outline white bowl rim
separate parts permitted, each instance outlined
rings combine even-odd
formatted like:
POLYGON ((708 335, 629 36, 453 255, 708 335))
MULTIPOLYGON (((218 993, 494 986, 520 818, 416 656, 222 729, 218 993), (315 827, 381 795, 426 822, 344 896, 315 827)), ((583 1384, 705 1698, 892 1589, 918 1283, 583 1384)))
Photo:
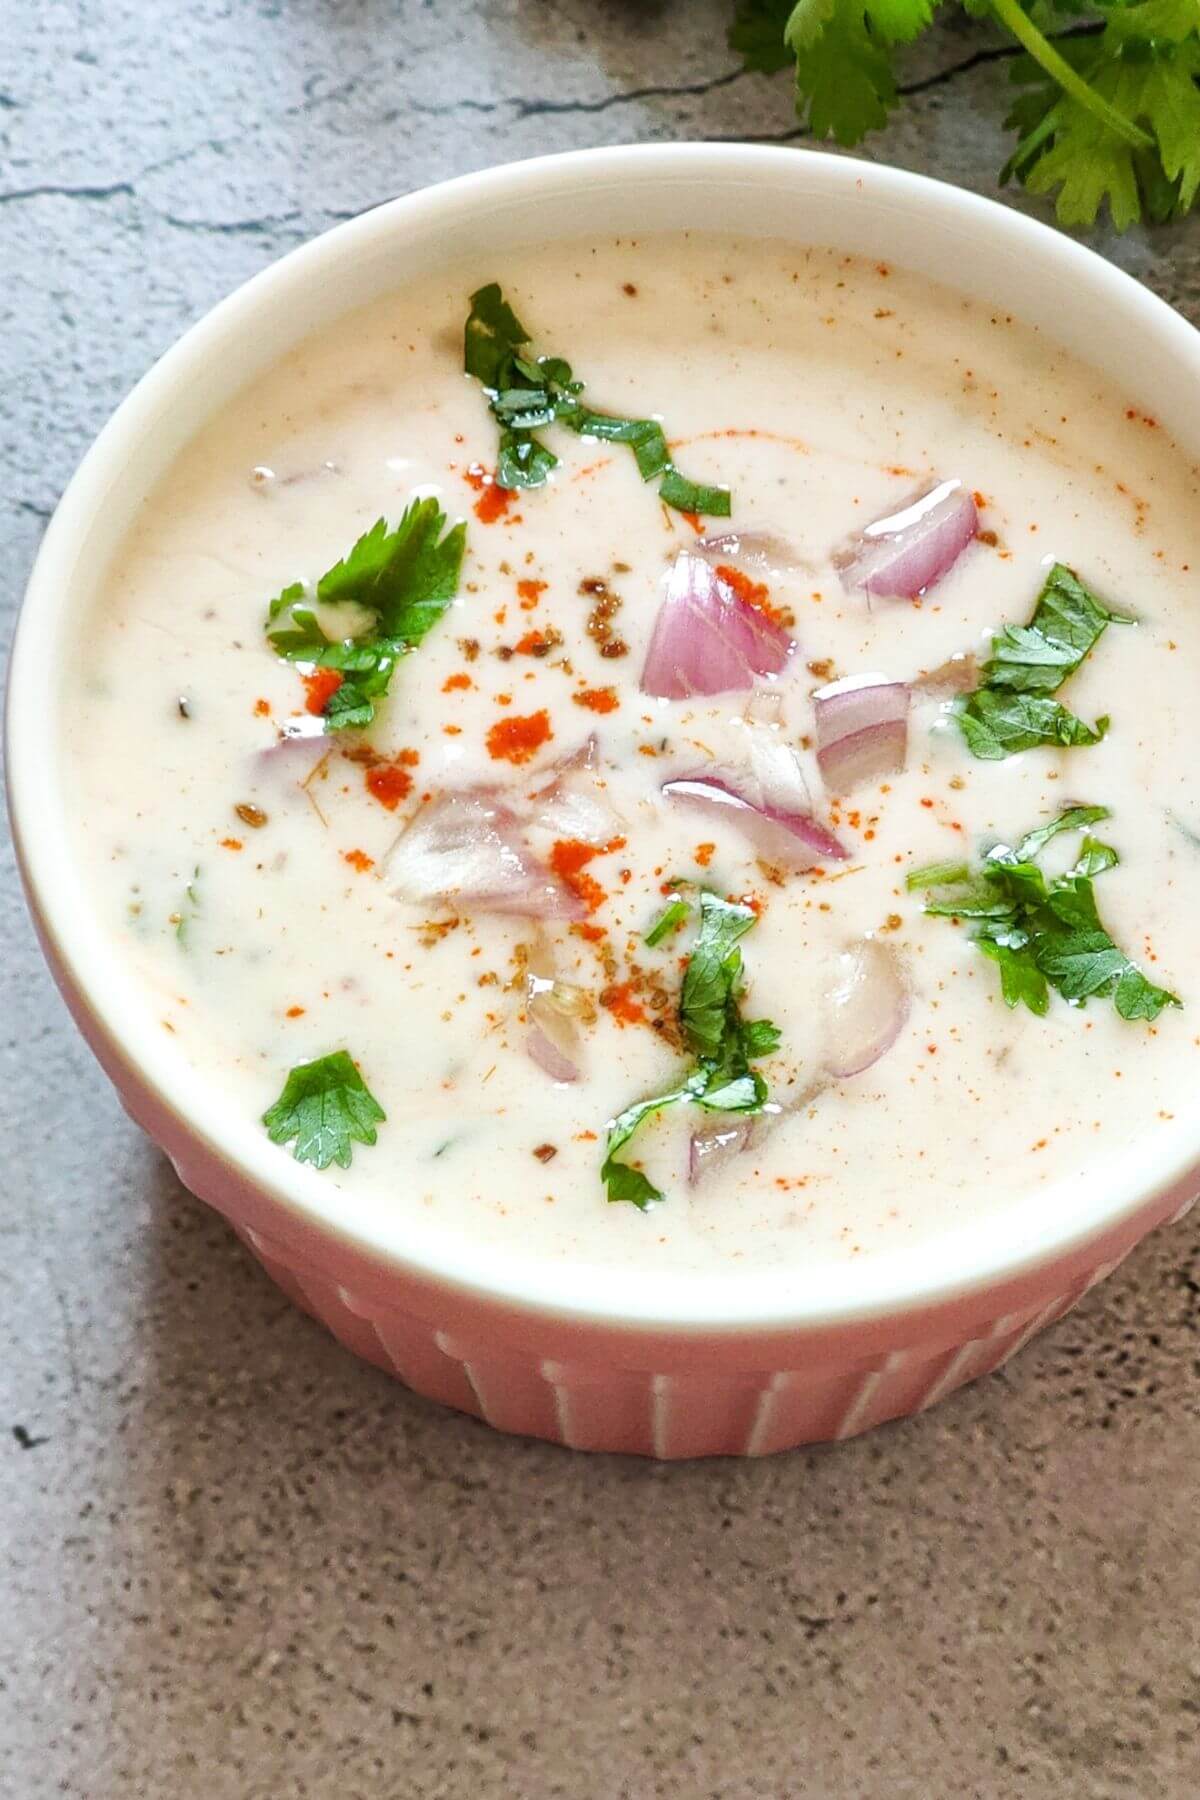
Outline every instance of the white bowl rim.
POLYGON ((1015 254, 1060 267, 1064 306, 1079 284, 1131 324, 1130 342, 1158 341, 1190 376, 1200 400, 1200 336, 1162 300, 1083 246, 1023 214, 928 177, 814 151, 736 144, 630 145, 568 152, 470 173, 382 204, 302 245, 254 276, 192 325, 125 398, 88 451, 57 507, 32 570, 12 649, 6 716, 7 777, 13 837, 33 908, 63 975, 104 1037, 154 1100, 177 1119, 188 1135, 301 1224, 358 1251, 380 1266, 524 1313, 659 1333, 816 1331, 960 1302, 1077 1252, 1200 1174, 1200 1116, 1182 1118, 1089 1183, 1061 1183, 907 1250, 869 1253, 860 1263, 729 1274, 655 1271, 524 1257, 438 1230, 423 1238, 401 1207, 373 1221, 349 1220, 342 1188, 271 1144, 256 1120, 236 1118, 210 1129, 190 1100, 204 1081, 179 1051, 155 1034, 134 978, 109 954, 96 920, 68 912, 64 874, 72 859, 66 815, 48 775, 53 718, 45 653, 58 611, 69 606, 70 545, 119 477, 127 446, 207 360, 282 294, 384 234, 390 236, 438 213, 531 197, 566 179, 580 189, 678 178, 796 176, 796 193, 814 188, 932 211, 964 234, 996 236, 1015 254))

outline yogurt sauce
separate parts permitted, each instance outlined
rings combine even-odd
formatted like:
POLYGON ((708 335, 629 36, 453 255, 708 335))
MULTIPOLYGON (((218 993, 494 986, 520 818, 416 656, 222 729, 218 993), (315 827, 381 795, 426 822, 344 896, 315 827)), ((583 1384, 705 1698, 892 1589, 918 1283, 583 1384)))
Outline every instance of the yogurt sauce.
MULTIPOLYGON (((786 245, 695 235, 551 247, 501 268, 460 267, 391 296, 300 347, 210 422, 144 505, 70 668, 65 752, 86 882, 144 1005, 206 1079, 211 1113, 260 1117, 294 1065, 347 1048, 388 1116, 376 1141, 322 1179, 530 1256, 707 1270, 851 1258, 925 1239, 1032 1189, 1087 1172, 1189 1103, 1199 1071, 1192 927, 1200 897, 1200 807, 1180 777, 1197 762, 1200 622, 1195 596, 1197 472, 1129 398, 1017 322, 900 271, 786 245), (768 718, 801 753, 816 811, 851 852, 818 872, 771 877, 737 828, 662 801, 664 780, 746 756, 746 695, 669 702, 639 693, 638 679, 672 557, 697 541, 691 520, 662 507, 625 448, 547 431, 561 464, 547 487, 502 499, 477 473, 496 466, 496 431, 479 386, 462 374, 461 329, 472 289, 495 277, 545 349, 570 357, 597 408, 660 417, 688 475, 733 488, 732 527, 769 529, 791 546, 792 568, 767 583, 798 641, 768 718), (812 692, 830 678, 875 670, 906 681, 962 652, 986 653, 988 629, 1029 618, 1049 560, 1057 558, 1139 623, 1107 635, 1061 696, 1080 717, 1114 721, 1099 745, 976 761, 944 716, 945 696, 914 697, 906 768, 841 799, 825 794, 812 754, 812 692), (557 1084, 529 1059, 521 973, 534 933, 526 919, 393 899, 383 878, 392 844, 426 797, 474 784, 503 784, 521 803, 592 737, 614 846, 567 869, 590 913, 542 927, 542 953, 583 995, 581 1080, 557 1084), (1150 1024, 1124 1022, 1104 998, 1077 1010, 1054 995, 1044 1019, 1002 1004, 996 972, 959 925, 924 915, 906 872, 1024 834, 1074 800, 1105 804, 1121 862, 1097 887, 1104 922, 1128 954, 1185 1002, 1150 1024), (266 602, 292 580, 319 577, 380 514, 394 524, 415 489, 469 523, 459 597, 399 671, 370 731, 277 748, 280 729, 308 719, 300 673, 273 653, 262 631, 266 602), (607 1203, 599 1174, 607 1122, 634 1099, 672 1086, 689 1064, 672 1030, 690 927, 652 950, 642 940, 677 875, 753 901, 760 917, 744 939, 747 1017, 770 1016, 782 1043, 760 1066, 785 1114, 717 1175, 690 1187, 686 1149, 698 1115, 681 1106, 645 1128, 630 1149, 667 1194, 652 1212, 607 1203), (846 538, 938 477, 954 476, 983 497, 979 540, 919 605, 845 591, 831 558, 846 538), (909 1019, 892 1049, 862 1075, 821 1085, 825 1007, 840 951, 866 937, 890 946, 911 992, 909 1019)), ((535 825, 528 841, 547 859, 562 836, 535 825)))

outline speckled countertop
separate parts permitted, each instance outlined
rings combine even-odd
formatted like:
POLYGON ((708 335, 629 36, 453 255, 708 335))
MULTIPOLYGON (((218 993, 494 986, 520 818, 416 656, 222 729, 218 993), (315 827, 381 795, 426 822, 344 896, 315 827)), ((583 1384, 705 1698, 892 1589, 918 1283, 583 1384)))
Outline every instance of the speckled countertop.
MULTIPOLYGON (((425 1403, 350 1358, 289 1307, 125 1118, 72 1029, 37 956, 5 840, 0 846, 0 1560, 0 1793, 15 1800, 158 1800, 548 1799, 701 1800, 1188 1797, 1200 1792, 1200 1214, 1158 1237, 1013 1365, 923 1418, 845 1446, 742 1465, 657 1466, 510 1440, 425 1403)), ((736 74, 720 0, 195 0, 186 8, 132 0, 0 0, 0 424, 3 641, 47 513, 105 416, 155 356, 213 301, 294 243, 388 195, 492 162, 558 148, 682 136, 795 138, 787 84, 736 74)), ((973 58, 979 39, 944 30, 909 65, 913 100, 878 153, 989 192, 1002 155, 1003 67, 973 58)), ((1186 227, 1097 244, 1200 321, 1200 217, 1186 227)))

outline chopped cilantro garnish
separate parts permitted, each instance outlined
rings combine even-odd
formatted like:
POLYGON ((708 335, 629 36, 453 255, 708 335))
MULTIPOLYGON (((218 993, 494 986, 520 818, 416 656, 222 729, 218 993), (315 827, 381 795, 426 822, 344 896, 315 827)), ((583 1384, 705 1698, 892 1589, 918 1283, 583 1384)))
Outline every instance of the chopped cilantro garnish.
MULTIPOLYGON (((1081 830, 1109 816, 1104 807, 1082 806, 1068 809, 1048 824, 1031 832, 1014 847, 999 844, 989 850, 975 876, 958 887, 929 898, 926 913, 974 921, 973 941, 999 968, 1003 998, 1010 1008, 1022 1003, 1039 1016, 1047 1012, 1051 987, 1072 1004, 1083 1006, 1090 997, 1110 997, 1122 1019, 1155 1019, 1164 1007, 1182 1005, 1177 995, 1151 982, 1117 945, 1098 916, 1093 879, 1120 862, 1114 848, 1086 834, 1074 865, 1062 875, 1048 879, 1033 858, 1060 832, 1081 830)), ((960 880, 959 870, 946 874, 936 866, 910 877, 909 886, 918 885, 922 874, 932 890, 960 880)))
POLYGON ((506 301, 498 283, 490 283, 473 293, 464 337, 464 368, 481 383, 501 433, 496 478, 501 487, 516 489, 542 486, 559 460, 535 433, 556 422, 583 436, 630 446, 643 482, 660 479, 660 499, 678 510, 721 517, 730 515, 730 494, 727 488, 692 483, 674 467, 662 425, 656 419, 632 419, 595 411, 580 400, 585 384, 574 378, 571 366, 561 357, 524 355, 531 336, 506 301))
POLYGON ((690 904, 682 899, 676 898, 665 908, 645 935, 644 942, 649 947, 656 947, 685 923, 691 912, 690 904))
POLYGON ((325 705, 324 714, 329 730, 370 724, 377 702, 387 693, 397 663, 421 642, 455 597, 465 545, 465 524, 446 529, 446 516, 434 498, 412 501, 393 531, 382 517, 354 544, 349 553, 322 576, 312 592, 303 582, 292 583, 269 604, 265 634, 280 657, 338 671, 344 679, 325 705), (313 609, 313 602, 326 606, 353 604, 373 616, 368 629, 360 635, 332 640, 323 629, 313 609))
POLYGON ((334 1162, 344 1168, 350 1166, 353 1142, 374 1146, 376 1139, 375 1125, 387 1116, 370 1092, 348 1053, 343 1050, 291 1069, 279 1099, 264 1113, 262 1121, 274 1143, 282 1145, 295 1138, 293 1154, 299 1162, 311 1162, 321 1171, 334 1162))
POLYGON ((745 1021, 741 1015, 743 963, 738 941, 757 921, 752 909, 705 891, 700 894, 700 926, 681 988, 679 1020, 685 1044, 697 1062, 678 1087, 632 1104, 610 1123, 602 1174, 610 1202, 627 1201, 644 1210, 664 1197, 643 1172, 616 1158, 645 1120, 673 1104, 691 1103, 713 1112, 761 1113, 768 1097, 765 1080, 750 1064, 778 1049, 780 1031, 768 1020, 745 1021))
POLYGON ((1095 744, 1104 736, 1110 720, 1103 716, 1091 727, 1050 697, 1075 672, 1111 622, 1132 623, 1128 615, 1109 610, 1064 564, 1053 565, 1028 625, 1007 625, 993 637, 990 656, 981 668, 981 685, 955 705, 955 716, 974 757, 994 761, 1023 750, 1048 743, 1066 747, 1095 744))

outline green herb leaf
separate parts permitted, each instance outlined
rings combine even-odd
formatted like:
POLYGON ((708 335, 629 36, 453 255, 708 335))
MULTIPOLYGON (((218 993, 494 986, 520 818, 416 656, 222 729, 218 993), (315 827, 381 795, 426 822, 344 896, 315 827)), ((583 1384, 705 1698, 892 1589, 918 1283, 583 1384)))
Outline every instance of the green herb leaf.
POLYGON ((1118 852, 1089 835, 1084 837, 1076 864, 1062 876, 1048 879, 1033 859, 1057 834, 1083 829, 1109 814, 1104 807, 1076 806, 1026 835, 1015 848, 1000 844, 989 850, 976 876, 966 887, 927 902, 926 913, 975 920, 974 942, 999 966, 1003 999, 1011 1007, 1022 1003, 1039 1016, 1048 1010, 1050 987, 1076 1006, 1095 996, 1111 997, 1120 1017, 1153 1020, 1164 1007, 1182 1004, 1175 994, 1151 982, 1118 946, 1099 918, 1093 878, 1119 864, 1118 852))
MULTIPOLYGON (((1099 822, 1111 816, 1108 808, 1101 806, 1076 806, 1067 809, 1047 824, 1032 831, 1022 839, 1015 852, 1017 861, 1027 862, 1037 855, 1044 846, 1062 832, 1082 829, 1091 824, 1099 822)), ((1093 840, 1085 839, 1085 849, 1093 840)))
POLYGON ((659 491, 662 501, 676 510, 701 516, 728 517, 731 512, 731 491, 725 487, 694 483, 671 467, 663 477, 659 491))
POLYGON ((1064 225, 1087 226, 1107 207, 1118 230, 1126 229, 1144 214, 1159 221, 1191 210, 1200 186, 1200 11, 1193 0, 1142 0, 1141 4, 1120 5, 1097 0, 1105 22, 1099 35, 1054 43, 1047 40, 1014 0, 993 0, 994 10, 1030 53, 1013 66, 1013 79, 1027 89, 1007 120, 1022 136, 1002 178, 1017 177, 1034 193, 1057 193, 1057 214, 1064 225))
POLYGON ((465 547, 465 526, 462 522, 446 531, 447 517, 433 497, 411 502, 393 531, 381 517, 316 584, 315 600, 324 606, 352 605, 373 616, 371 625, 362 635, 336 640, 328 637, 313 611, 308 588, 294 582, 269 604, 266 625, 267 638, 280 657, 341 671, 345 680, 324 707, 328 730, 370 724, 377 701, 387 693, 397 663, 424 639, 456 595, 465 547))
POLYGON ((1130 616, 1108 608, 1063 564, 1054 564, 1039 595, 1031 622, 1026 626, 1005 626, 992 640, 990 655, 982 669, 988 687, 1028 694, 1047 694, 1055 692, 1093 649, 1109 623, 1135 623, 1130 616))
POLYGON ((971 753, 980 760, 1001 760, 1020 751, 1052 743, 1064 748, 1092 745, 1102 740, 1111 721, 1103 715, 1092 728, 1055 700, 1002 693, 983 688, 968 696, 954 713, 971 753))
POLYGON ((666 907, 645 935, 644 942, 649 947, 656 947, 683 925, 691 914, 691 908, 688 902, 677 898, 666 907))
POLYGON ((1019 751, 1047 744, 1070 747, 1094 744, 1103 737, 1110 721, 1104 716, 1090 727, 1051 697, 1092 650, 1110 622, 1133 623, 1129 616, 1109 609, 1065 565, 1055 563, 1046 580, 1028 625, 1004 627, 993 639, 989 659, 982 665, 980 686, 955 705, 955 716, 972 755, 985 760, 999 760, 1019 751))
POLYGON ((490 283, 473 293, 465 329, 464 368, 483 385, 493 417, 500 428, 497 482, 508 489, 541 487, 559 460, 536 434, 542 428, 559 423, 581 436, 627 445, 632 450, 642 481, 660 480, 660 498, 677 509, 728 517, 731 502, 728 489, 691 483, 674 468, 663 428, 658 420, 627 418, 596 411, 579 400, 584 388, 565 359, 552 356, 531 357, 523 353, 531 338, 506 301, 498 284, 490 283))
MULTIPOLYGON (((974 18, 1001 24, 1024 52, 1012 65, 1012 79, 1024 89, 1006 121, 1020 139, 1000 178, 1021 180, 1035 193, 1056 193, 1059 220, 1067 226, 1090 226, 1106 206, 1119 230, 1145 215, 1158 221, 1180 216, 1193 208, 1200 193, 1200 8, 1195 0, 1035 0, 963 0, 964 10, 974 18), (1081 16, 1089 28, 1053 32, 1060 19, 1081 16)), ((749 69, 772 73, 794 59, 797 113, 813 134, 849 145, 884 124, 897 99, 894 51, 920 34, 932 22, 935 0, 737 0, 729 41, 749 69)))
POLYGON ((922 866, 910 872, 906 878, 906 886, 909 892, 967 880, 970 865, 963 861, 945 861, 922 866))
MULTIPOLYGON (((778 1028, 769 1020, 744 1021, 740 1012, 743 967, 739 941, 757 920, 752 909, 702 890, 699 930, 682 983, 679 1014, 684 1040, 698 1061, 680 1085, 667 1093, 634 1103, 611 1122, 601 1173, 611 1202, 626 1200, 644 1209, 664 1197, 643 1173, 616 1158, 646 1119, 677 1103, 691 1103, 713 1112, 761 1112, 769 1095, 764 1079, 749 1063, 774 1052, 781 1042, 778 1028)), ((677 899, 652 929, 656 933, 680 907, 685 918, 690 908, 677 899)))
POLYGON ((350 1166, 353 1142, 374 1146, 376 1139, 375 1125, 387 1116, 368 1089, 348 1053, 343 1050, 291 1069, 280 1097, 262 1117, 272 1142, 282 1145, 295 1140, 293 1153, 297 1161, 310 1162, 321 1171, 334 1162, 344 1168, 350 1166))

